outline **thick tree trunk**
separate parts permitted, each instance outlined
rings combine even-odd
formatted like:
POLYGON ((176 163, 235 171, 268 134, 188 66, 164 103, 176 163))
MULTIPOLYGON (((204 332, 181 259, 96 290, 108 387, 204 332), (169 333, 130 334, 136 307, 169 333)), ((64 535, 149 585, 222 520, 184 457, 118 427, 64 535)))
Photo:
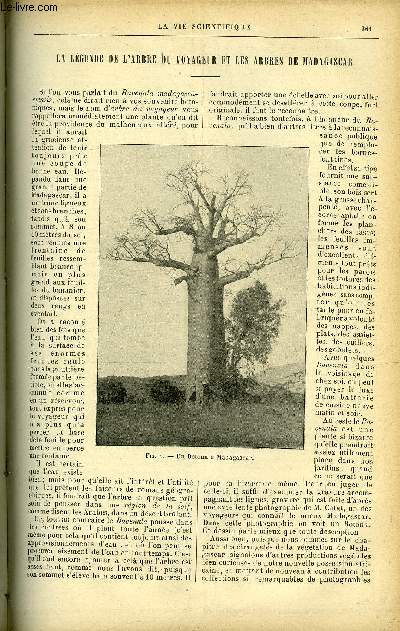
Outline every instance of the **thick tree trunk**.
POLYGON ((197 274, 188 280, 188 343, 187 366, 187 384, 186 399, 201 404, 205 395, 223 379, 225 373, 226 363, 225 332, 223 310, 223 288, 218 287, 219 272, 217 257, 209 258, 207 253, 194 253, 192 265, 197 267, 197 274))
POLYGON ((218 385, 225 378, 227 357, 225 338, 225 323, 223 309, 224 291, 223 287, 214 286, 214 293, 213 325, 213 338, 211 352, 211 384, 218 385))

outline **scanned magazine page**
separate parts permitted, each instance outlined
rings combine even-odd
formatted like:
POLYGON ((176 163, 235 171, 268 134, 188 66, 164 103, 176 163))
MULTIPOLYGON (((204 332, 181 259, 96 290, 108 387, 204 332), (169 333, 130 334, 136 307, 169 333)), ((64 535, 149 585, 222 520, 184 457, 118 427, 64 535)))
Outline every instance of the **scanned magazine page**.
POLYGON ((399 10, 395 3, 248 3, 104 4, 41 4, 10 14, 10 91, 13 107, 8 117, 10 180, 8 185, 12 342, 10 444, 10 627, 16 631, 139 629, 395 629, 399 628, 398 583, 397 343, 399 222, 397 216, 399 10))

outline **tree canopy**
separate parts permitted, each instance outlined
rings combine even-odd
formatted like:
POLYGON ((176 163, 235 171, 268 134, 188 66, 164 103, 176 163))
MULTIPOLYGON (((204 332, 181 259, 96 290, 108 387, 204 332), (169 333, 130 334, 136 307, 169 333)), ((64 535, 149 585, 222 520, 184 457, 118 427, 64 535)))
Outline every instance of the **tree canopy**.
MULTIPOLYGON (((249 181, 249 174, 243 170, 216 180, 205 167, 198 163, 190 163, 167 175, 166 186, 176 192, 179 201, 170 217, 162 220, 160 211, 149 209, 137 209, 135 214, 125 232, 116 236, 114 246, 109 253, 110 258, 141 263, 151 263, 155 266, 169 268, 183 273, 175 278, 175 284, 186 281, 197 272, 196 261, 187 261, 173 258, 169 236, 184 235, 192 241, 193 252, 206 252, 209 258, 215 257, 229 249, 265 235, 278 224, 279 213, 262 205, 252 204, 249 200, 252 191, 249 181)), ((249 276, 255 271, 276 262, 293 256, 292 244, 276 240, 266 246, 261 257, 252 261, 225 260, 218 282, 221 287, 249 276)))
POLYGON ((268 290, 266 284, 258 280, 252 285, 239 291, 233 299, 229 318, 226 319, 226 337, 228 356, 228 370, 232 373, 236 373, 245 368, 250 372, 255 362, 265 363, 272 349, 273 342, 278 336, 285 301, 281 299, 274 301, 271 294, 268 290))

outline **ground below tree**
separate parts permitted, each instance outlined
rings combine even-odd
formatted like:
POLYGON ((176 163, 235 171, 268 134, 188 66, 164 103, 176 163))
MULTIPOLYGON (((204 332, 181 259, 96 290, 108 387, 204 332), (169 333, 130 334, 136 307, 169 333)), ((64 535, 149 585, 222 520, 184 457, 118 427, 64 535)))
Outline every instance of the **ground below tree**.
MULTIPOLYGON (((303 448, 304 425, 304 392, 291 392, 289 388, 281 384, 271 386, 256 383, 250 399, 237 399, 229 403, 221 401, 213 401, 204 407, 187 406, 183 403, 164 404, 152 399, 149 393, 155 378, 119 377, 126 388, 126 400, 122 403, 99 403, 97 407, 97 445, 173 446, 267 448, 299 449, 303 448)), ((184 390, 185 376, 163 377, 184 390)))

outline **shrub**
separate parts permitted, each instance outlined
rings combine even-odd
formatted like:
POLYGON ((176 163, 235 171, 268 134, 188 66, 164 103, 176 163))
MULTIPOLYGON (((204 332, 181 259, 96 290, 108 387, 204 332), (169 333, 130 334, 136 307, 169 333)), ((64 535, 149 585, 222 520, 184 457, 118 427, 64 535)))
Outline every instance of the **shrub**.
POLYGON ((280 405, 282 404, 289 405, 293 405, 299 407, 304 407, 305 401, 305 393, 293 392, 287 388, 285 384, 276 384, 269 387, 265 385, 265 400, 271 403, 280 405))
POLYGON ((225 402, 229 402, 234 400, 241 399, 246 400, 250 398, 249 390, 251 390, 253 386, 253 381, 249 378, 243 377, 238 372, 227 374, 224 380, 220 381, 217 385, 212 387, 212 398, 221 400, 225 402))
POLYGON ((129 403, 137 405, 142 405, 146 403, 149 399, 149 396, 147 395, 142 391, 140 392, 129 392, 126 397, 126 403, 129 403))
POLYGON ((97 387, 97 399, 99 403, 124 403, 126 399, 127 393, 126 389, 121 379, 114 377, 106 377, 106 378, 98 380, 97 387))
POLYGON ((155 379, 152 383, 150 387, 150 394, 153 399, 161 403, 168 404, 178 403, 184 401, 184 395, 182 391, 176 386, 172 384, 166 379, 155 379))

